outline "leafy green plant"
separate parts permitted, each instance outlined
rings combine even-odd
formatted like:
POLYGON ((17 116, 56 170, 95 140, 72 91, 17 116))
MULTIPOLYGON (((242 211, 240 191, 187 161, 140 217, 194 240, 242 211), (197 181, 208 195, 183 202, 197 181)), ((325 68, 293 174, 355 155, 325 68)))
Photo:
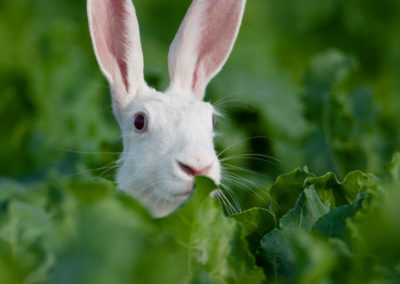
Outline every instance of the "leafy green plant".
MULTIPOLYGON (((5 283, 236 283, 336 283, 341 280, 347 283, 376 283, 395 283, 400 279, 399 260, 400 251, 396 241, 400 231, 400 224, 396 217, 399 211, 396 201, 400 201, 396 182, 383 182, 373 176, 358 172, 349 173, 341 183, 330 173, 318 178, 305 168, 296 170, 277 179, 269 191, 271 197, 270 208, 252 208, 230 216, 225 215, 213 190, 217 187, 208 178, 197 177, 194 195, 177 211, 162 219, 153 219, 139 203, 125 194, 115 190, 114 185, 104 179, 95 179, 90 182, 76 179, 68 179, 60 182, 56 176, 43 183, 18 183, 8 180, 1 181, 0 200, 0 282, 5 283), (364 271, 368 264, 368 272, 364 271)), ((389 167, 391 173, 400 166, 396 155, 389 167)))

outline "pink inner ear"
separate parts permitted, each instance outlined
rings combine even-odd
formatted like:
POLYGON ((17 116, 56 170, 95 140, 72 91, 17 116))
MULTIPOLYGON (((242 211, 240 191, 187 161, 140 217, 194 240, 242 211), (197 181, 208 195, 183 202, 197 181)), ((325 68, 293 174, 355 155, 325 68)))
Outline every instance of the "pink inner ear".
POLYGON ((93 33, 95 44, 100 62, 106 70, 112 76, 118 76, 115 72, 115 61, 118 65, 118 68, 127 92, 129 91, 128 72, 126 60, 127 54, 127 47, 125 35, 128 31, 125 23, 126 13, 124 6, 124 1, 119 0, 92 0, 92 10, 94 15, 93 20, 93 33), (103 4, 100 2, 106 2, 103 4))
POLYGON ((210 3, 206 10, 203 12, 205 13, 201 38, 198 46, 199 54, 197 59, 192 88, 196 94, 202 93, 211 76, 212 76, 223 66, 221 66, 227 58, 232 47, 240 16, 242 1, 232 0, 226 0, 222 1, 209 1, 210 3))

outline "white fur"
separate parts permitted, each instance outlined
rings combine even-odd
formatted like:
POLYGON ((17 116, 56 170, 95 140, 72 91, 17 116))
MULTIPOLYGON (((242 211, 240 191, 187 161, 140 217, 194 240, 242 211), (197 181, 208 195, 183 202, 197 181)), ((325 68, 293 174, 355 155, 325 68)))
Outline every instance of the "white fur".
MULTIPOLYGON (((219 72, 225 63, 232 49, 238 33, 246 2, 246 0, 220 0, 216 1, 208 0, 193 0, 193 1, 172 43, 168 54, 169 70, 171 81, 170 88, 182 92, 191 93, 195 96, 201 99, 203 98, 205 89, 210 80, 219 72), (200 72, 201 82, 199 88, 192 89, 193 81, 193 75, 197 69, 202 68, 197 65, 206 64, 208 57, 212 55, 213 50, 207 51, 208 54, 198 62, 200 50, 199 46, 202 45, 204 33, 208 33, 207 29, 215 30, 216 26, 208 26, 215 19, 211 17, 219 15, 210 15, 209 8, 218 5, 218 9, 225 7, 220 7, 221 3, 228 7, 237 5, 236 16, 231 22, 219 22, 218 26, 225 26, 226 30, 232 27, 233 33, 226 43, 225 51, 221 56, 216 59, 218 64, 211 70, 207 73, 200 72)), ((220 40, 225 35, 222 33, 213 44, 216 49, 224 44, 220 40)))
POLYGON ((200 101, 188 96, 168 92, 164 94, 154 92, 154 94, 135 101, 126 113, 126 123, 122 125, 122 132, 124 136, 124 151, 121 156, 121 167, 117 176, 118 185, 143 202, 151 209, 155 216, 163 216, 174 210, 186 197, 177 195, 186 193, 193 179, 183 172, 179 167, 176 160, 183 161, 187 164, 198 164, 200 168, 213 164, 208 176, 218 183, 220 179, 220 166, 212 142, 213 135, 212 120, 213 107, 209 104, 200 101), (137 111, 142 111, 149 115, 149 128, 148 133, 138 136, 129 120, 137 111))
MULTIPOLYGON (((220 7, 224 8, 221 1, 240 1, 241 4, 233 17, 219 24, 235 30, 234 34, 225 41, 225 45, 220 48, 219 43, 209 42, 225 52, 219 52, 217 59, 210 64, 211 68, 205 68, 208 73, 201 73, 205 85, 200 87, 204 89, 209 80, 222 68, 232 48, 243 14, 245 0, 199 0, 194 0, 171 47, 169 57, 171 84, 167 92, 161 93, 148 87, 143 78, 143 59, 140 43, 139 31, 134 7, 130 0, 88 0, 89 26, 96 56, 102 71, 110 84, 116 116, 121 128, 124 148, 119 161, 120 165, 117 175, 118 187, 135 197, 149 208, 155 217, 162 217, 172 212, 188 197, 187 193, 192 189, 194 177, 188 174, 179 166, 178 161, 198 170, 210 166, 207 176, 219 184, 220 178, 220 165, 213 146, 214 135, 212 121, 214 110, 211 104, 201 101, 204 91, 200 94, 192 88, 194 74, 198 68, 207 67, 208 53, 203 62, 196 62, 204 34, 201 22, 206 15, 206 9, 213 9, 212 5, 218 1, 220 7), (109 27, 114 24, 97 18, 99 13, 109 19, 115 19, 109 6, 121 8, 123 4, 127 34, 119 34, 117 29, 109 27), (135 132, 134 117, 138 112, 144 112, 148 118, 148 129, 143 133, 135 132), (123 57, 127 64, 127 77, 129 88, 124 83, 123 73, 117 60, 118 55, 123 57), (116 54, 111 45, 121 39, 126 45, 126 54, 116 54)), ((215 12, 219 15, 224 13, 224 9, 215 12)), ((212 49, 209 56, 213 56, 212 49)))

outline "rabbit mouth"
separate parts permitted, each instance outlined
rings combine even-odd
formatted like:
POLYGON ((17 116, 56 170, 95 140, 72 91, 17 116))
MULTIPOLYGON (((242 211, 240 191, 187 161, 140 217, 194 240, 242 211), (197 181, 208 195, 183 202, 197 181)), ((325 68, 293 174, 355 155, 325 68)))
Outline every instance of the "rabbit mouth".
POLYGON ((177 193, 172 196, 180 198, 183 197, 189 197, 191 195, 192 191, 193 190, 188 190, 188 191, 181 193, 177 193))

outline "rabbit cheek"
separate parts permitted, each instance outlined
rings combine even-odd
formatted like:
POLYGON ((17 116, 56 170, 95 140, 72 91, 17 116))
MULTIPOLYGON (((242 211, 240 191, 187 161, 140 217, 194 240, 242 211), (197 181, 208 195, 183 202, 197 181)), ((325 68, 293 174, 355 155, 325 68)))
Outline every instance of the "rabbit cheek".
POLYGON ((220 183, 221 177, 221 168, 219 160, 216 160, 211 168, 208 176, 218 185, 220 183))
POLYGON ((190 191, 191 192, 193 190, 194 186, 194 181, 190 181, 188 184, 187 188, 189 192, 190 191))
POLYGON ((188 198, 191 194, 193 190, 194 186, 194 182, 192 179, 191 181, 185 182, 185 191, 184 191, 181 193, 174 194, 174 196, 184 199, 181 201, 183 201, 188 198))

